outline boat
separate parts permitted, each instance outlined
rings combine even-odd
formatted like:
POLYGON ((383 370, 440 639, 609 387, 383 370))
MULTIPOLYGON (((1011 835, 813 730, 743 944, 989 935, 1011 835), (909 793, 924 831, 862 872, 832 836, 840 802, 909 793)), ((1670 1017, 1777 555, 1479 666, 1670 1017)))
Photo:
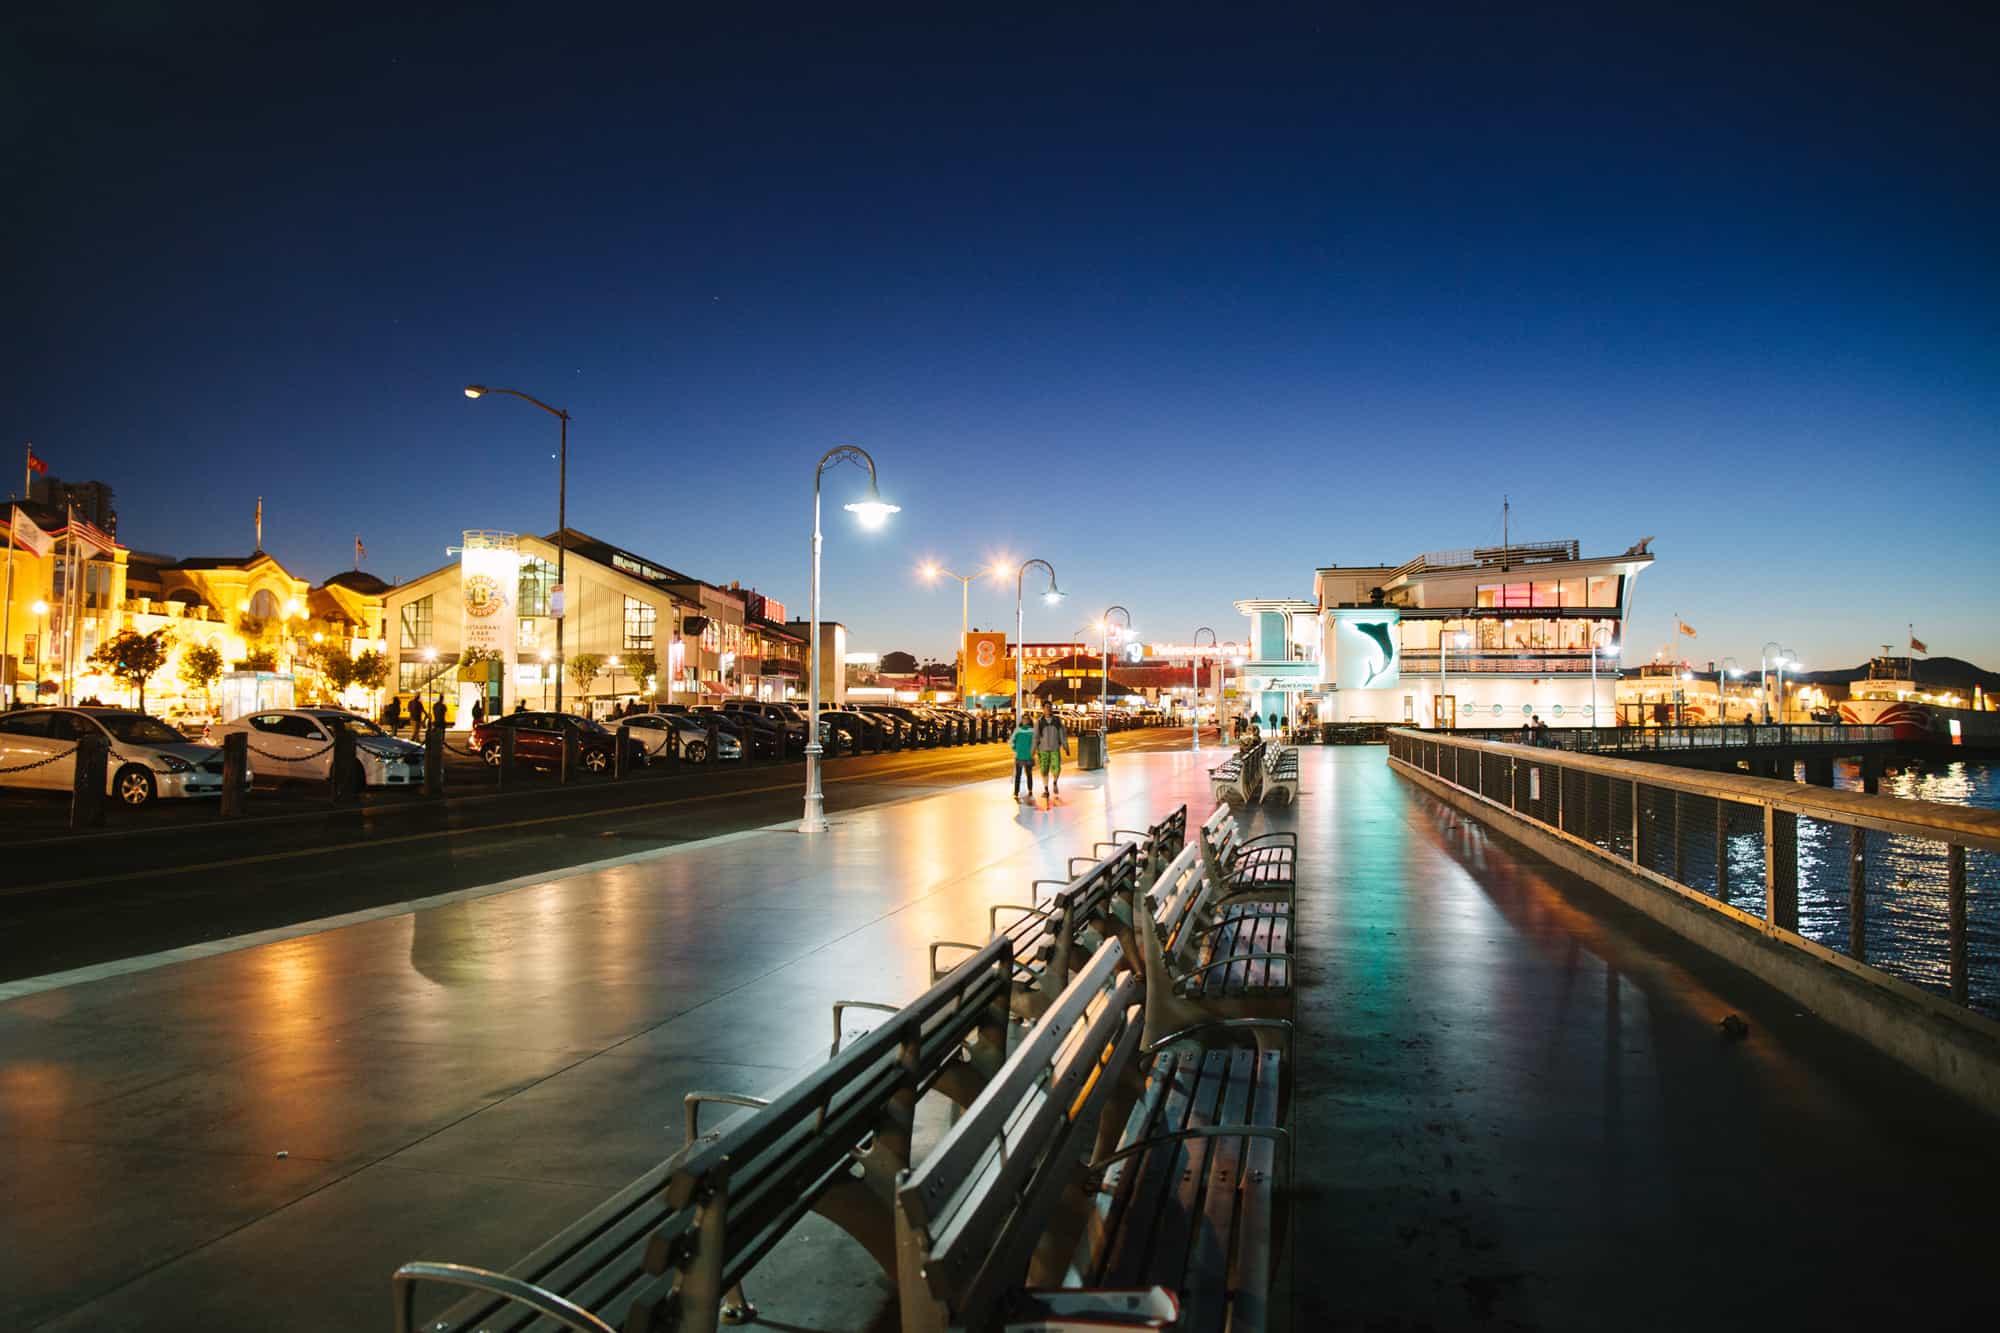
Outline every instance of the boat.
POLYGON ((1943 686, 1926 686, 1917 681, 1913 658, 1906 656, 1877 656, 1870 659, 1867 677, 1849 685, 1849 698, 1840 704, 1841 721, 1852 725, 1891 725, 1897 740, 1939 745, 1992 749, 2000 748, 2000 710, 1973 707, 1975 700, 1943 686))

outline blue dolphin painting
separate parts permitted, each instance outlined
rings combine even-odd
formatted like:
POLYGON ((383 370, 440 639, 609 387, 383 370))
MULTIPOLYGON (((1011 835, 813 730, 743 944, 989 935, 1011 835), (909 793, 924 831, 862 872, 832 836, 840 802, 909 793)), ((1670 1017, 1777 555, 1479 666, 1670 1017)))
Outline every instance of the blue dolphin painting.
POLYGON ((1352 622, 1354 628, 1374 641, 1381 651, 1381 658, 1369 670, 1363 682, 1364 689, 1385 671, 1394 659, 1395 651, 1390 635, 1391 622, 1357 622, 1352 622))

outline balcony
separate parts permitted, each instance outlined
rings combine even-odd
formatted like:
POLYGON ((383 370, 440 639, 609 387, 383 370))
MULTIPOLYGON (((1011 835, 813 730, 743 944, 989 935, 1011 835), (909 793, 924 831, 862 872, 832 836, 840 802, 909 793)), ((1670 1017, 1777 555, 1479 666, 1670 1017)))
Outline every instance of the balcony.
MULTIPOLYGON (((1444 665, 1447 675, 1472 675, 1495 674, 1545 676, 1579 675, 1588 676, 1591 671, 1591 654, 1586 650, 1533 649, 1451 652, 1444 665)), ((1401 669, 1404 675, 1435 675, 1439 669, 1439 655, 1436 649, 1404 651, 1401 669)), ((1600 663, 1598 675, 1614 674, 1615 662, 1600 663)))

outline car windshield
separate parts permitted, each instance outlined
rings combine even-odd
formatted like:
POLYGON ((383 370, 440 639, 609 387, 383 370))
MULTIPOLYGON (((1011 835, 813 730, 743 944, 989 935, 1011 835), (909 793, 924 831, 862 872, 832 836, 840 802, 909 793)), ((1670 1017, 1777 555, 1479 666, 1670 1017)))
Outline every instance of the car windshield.
POLYGON ((132 744, 183 744, 186 738, 172 728, 149 716, 136 713, 93 714, 95 720, 116 740, 132 744))
POLYGON ((331 714, 329 715, 316 715, 319 721, 330 726, 340 727, 358 736, 380 736, 385 735, 381 728, 369 720, 355 715, 331 714))

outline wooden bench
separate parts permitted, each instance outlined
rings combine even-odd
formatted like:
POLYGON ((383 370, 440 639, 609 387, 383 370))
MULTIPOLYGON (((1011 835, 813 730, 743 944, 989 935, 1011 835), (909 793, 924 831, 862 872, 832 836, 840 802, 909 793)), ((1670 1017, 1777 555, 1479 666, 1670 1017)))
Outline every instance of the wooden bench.
POLYGON ((1297 835, 1292 831, 1278 831, 1246 839, 1232 812, 1225 806, 1218 806, 1197 832, 1196 844, 1209 874, 1224 895, 1249 891, 1264 892, 1273 890, 1294 891, 1296 883, 1297 835))
POLYGON ((1261 789, 1265 743, 1259 742, 1244 748, 1220 765, 1209 770, 1212 797, 1218 804, 1232 800, 1245 803, 1256 799, 1261 789))
POLYGON ((1263 788, 1260 799, 1267 802, 1275 795, 1282 793, 1288 805, 1296 801, 1298 785, 1298 749, 1289 747, 1275 747, 1265 758, 1263 788))
POLYGON ((1208 1023, 1148 1045, 1138 1016, 1142 990, 1116 940, 1106 942, 1039 1020, 978 1099, 923 1164, 899 1180, 897 1217, 903 1333, 1164 1328, 1253 1332, 1269 1323, 1269 1288, 1279 1250, 1276 1166, 1287 1132, 1280 1126, 1283 1051, 1232 1048, 1246 1028, 1289 1030, 1287 1023, 1208 1023))
MULTIPOLYGON (((1143 831, 1118 829, 1113 831, 1113 839, 1132 839, 1138 842, 1142 851, 1141 881, 1144 886, 1149 886, 1168 862, 1186 846, 1187 808, 1184 803, 1143 831)), ((1114 843, 1099 843, 1094 850, 1099 851, 1114 843)))
POLYGON ((432 1333, 513 1333, 556 1326, 606 1333, 611 1329, 715 1330, 720 1319, 738 1323, 756 1313, 742 1293, 743 1277, 809 1212, 819 1212, 851 1234, 893 1276, 896 1272, 893 1182, 911 1163, 911 1128, 917 1100, 933 1089, 968 1105, 1004 1063, 1014 967, 1011 940, 995 939, 874 1030, 857 1039, 834 1057, 771 1100, 699 1092, 688 1094, 688 1145, 505 1271, 427 1262, 405 1264, 394 1275, 398 1333, 412 1333, 416 1290, 426 1281, 469 1288, 476 1292, 424 1326, 432 1333), (759 1108, 716 1134, 701 1136, 696 1118, 700 1105, 720 1102, 759 1108))
POLYGON ((1289 1018, 1293 1010, 1292 913, 1290 895, 1282 890, 1229 893, 1211 877, 1199 853, 1191 846, 1172 862, 1145 898, 1147 929, 1135 932, 1146 985, 1145 1033, 1148 1043, 1217 1018, 1289 1018))

